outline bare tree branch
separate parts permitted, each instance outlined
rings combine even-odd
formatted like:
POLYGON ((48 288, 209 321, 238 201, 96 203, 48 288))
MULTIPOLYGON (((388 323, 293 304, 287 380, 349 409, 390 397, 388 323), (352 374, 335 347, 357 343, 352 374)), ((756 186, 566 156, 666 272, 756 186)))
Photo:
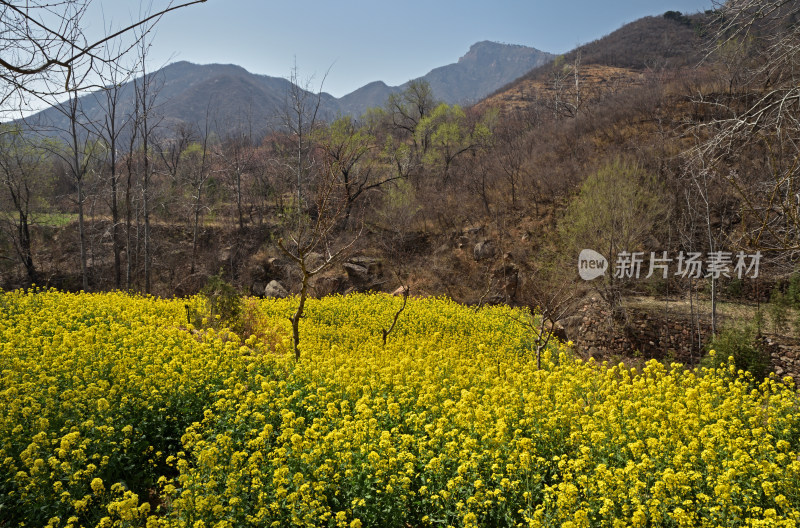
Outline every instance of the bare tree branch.
POLYGON ((206 1, 194 0, 174 5, 171 1, 168 7, 94 41, 88 41, 84 30, 86 25, 83 19, 92 0, 77 0, 50 2, 43 0, 0 0, 0 91, 0 104, 5 104, 16 95, 20 104, 26 95, 41 99, 75 91, 81 91, 99 85, 90 81, 89 72, 98 70, 96 64, 101 63, 119 67, 119 60, 137 45, 159 19, 169 12, 206 1), (118 44, 120 38, 131 33, 136 34, 130 45, 122 46, 118 44), (116 43, 116 53, 98 52, 112 42, 116 43), (53 82, 61 87, 55 88, 53 82))

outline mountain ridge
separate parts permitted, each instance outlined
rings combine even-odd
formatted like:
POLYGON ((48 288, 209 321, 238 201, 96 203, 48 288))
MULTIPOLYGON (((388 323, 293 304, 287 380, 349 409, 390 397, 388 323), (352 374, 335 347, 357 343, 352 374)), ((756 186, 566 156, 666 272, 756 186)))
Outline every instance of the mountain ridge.
MULTIPOLYGON (((146 75, 155 80, 158 97, 157 105, 165 126, 184 121, 202 129, 206 120, 212 120, 218 132, 227 133, 244 126, 262 132, 274 127, 281 108, 285 108, 287 94, 291 85, 289 79, 250 72, 243 67, 232 63, 197 64, 187 61, 176 61, 146 75)), ((390 86, 380 80, 373 81, 339 98, 325 92, 320 93, 322 116, 329 119, 341 115, 361 116, 367 109, 382 106, 391 94, 402 92, 414 80, 428 81, 436 99, 449 103, 471 104, 554 57, 549 53, 527 46, 481 41, 473 45, 457 62, 442 66, 399 86, 390 86)), ((67 130, 67 118, 55 107, 33 115, 28 121, 46 123, 55 130, 67 130)), ((82 97, 81 102, 88 121, 99 119, 105 112, 103 97, 96 92, 82 97)), ((122 85, 122 102, 117 112, 129 112, 133 105, 133 80, 122 85)))

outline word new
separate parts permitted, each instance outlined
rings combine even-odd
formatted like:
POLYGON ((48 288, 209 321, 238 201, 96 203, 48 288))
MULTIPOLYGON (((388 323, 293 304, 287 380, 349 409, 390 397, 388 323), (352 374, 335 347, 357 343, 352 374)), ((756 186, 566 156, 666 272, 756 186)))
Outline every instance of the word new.
MULTIPOLYGON (((645 252, 623 252, 617 254, 613 276, 620 279, 631 278, 639 279, 646 270, 645 279, 659 274, 664 280, 671 275, 689 278, 715 278, 735 276, 740 279, 744 277, 758 278, 761 253, 747 254, 741 251, 736 253, 725 251, 716 251, 708 252, 703 260, 703 254, 699 252, 680 252, 676 258, 669 258, 666 251, 659 255, 655 252, 650 252, 647 261, 645 252)), ((585 280, 590 280, 606 274, 610 266, 607 260, 602 254, 590 249, 583 249, 579 256, 578 268, 580 276, 585 280)))

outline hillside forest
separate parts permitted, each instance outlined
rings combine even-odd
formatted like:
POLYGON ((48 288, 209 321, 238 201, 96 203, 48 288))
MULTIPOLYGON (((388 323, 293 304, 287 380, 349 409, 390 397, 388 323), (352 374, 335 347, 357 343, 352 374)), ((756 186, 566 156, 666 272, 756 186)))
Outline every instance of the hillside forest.
MULTIPOLYGON (((57 107, 68 125, 57 130, 22 121, 3 124, 0 139, 0 286, 7 290, 34 285, 77 291, 121 290, 169 297, 195 294, 217 276, 247 295, 327 294, 408 289, 415 295, 444 295, 468 305, 505 304, 535 308, 543 315, 542 334, 563 333, 586 299, 595 299, 612 319, 624 322, 633 299, 691 305, 692 329, 704 318, 711 327, 690 336, 697 352, 723 327, 716 306, 724 300, 757 307, 755 326, 786 334, 792 329, 793 306, 800 302, 795 272, 800 213, 797 183, 799 122, 797 5, 770 0, 729 2, 716 11, 687 15, 673 11, 636 21, 537 68, 469 108, 437 101, 429 85, 419 80, 363 115, 328 118, 320 111, 320 90, 295 69, 282 111, 263 135, 261 122, 221 122, 209 104, 198 123, 161 118, 160 78, 141 67, 133 83, 132 103, 122 104, 120 80, 87 96, 72 95, 57 107), (593 249, 608 258, 608 272, 590 282, 580 278, 577 257, 583 249, 593 249), (106 114, 88 116, 81 111, 88 98, 101 99, 106 114), (683 266, 692 254, 706 267, 683 266), (649 270, 656 256, 670 265, 649 270), (771 318, 760 316, 762 302, 771 318)), ((143 45, 139 64, 147 64, 143 45)))

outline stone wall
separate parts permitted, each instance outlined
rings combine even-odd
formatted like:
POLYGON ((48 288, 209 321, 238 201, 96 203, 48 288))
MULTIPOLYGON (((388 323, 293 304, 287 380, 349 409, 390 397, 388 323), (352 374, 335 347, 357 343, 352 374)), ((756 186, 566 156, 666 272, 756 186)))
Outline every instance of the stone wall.
POLYGON ((602 299, 593 296, 583 303, 576 315, 566 321, 565 326, 567 337, 572 340, 583 354, 594 357, 604 357, 615 356, 653 358, 660 360, 667 359, 694 365, 703 354, 699 343, 704 343, 710 334, 710 322, 702 320, 693 322, 683 315, 662 310, 653 310, 622 308, 613 313, 602 299))
POLYGON ((796 383, 800 383, 800 341, 796 338, 792 339, 783 337, 779 338, 766 336, 763 341, 766 348, 770 354, 773 371, 780 378, 787 376, 791 376, 796 383))
MULTIPOLYGON (((692 322, 688 316, 667 310, 627 308, 612 314, 603 300, 593 296, 582 303, 576 315, 565 321, 565 336, 574 342, 581 355, 606 359, 613 357, 651 359, 677 361, 689 365, 696 365, 705 352, 698 343, 706 344, 711 334, 711 324, 706 315, 692 322)), ((800 384, 800 339, 781 336, 764 336, 763 345, 770 354, 772 371, 779 377, 790 376, 800 384)), ((717 321, 721 326, 725 321, 717 321)))

